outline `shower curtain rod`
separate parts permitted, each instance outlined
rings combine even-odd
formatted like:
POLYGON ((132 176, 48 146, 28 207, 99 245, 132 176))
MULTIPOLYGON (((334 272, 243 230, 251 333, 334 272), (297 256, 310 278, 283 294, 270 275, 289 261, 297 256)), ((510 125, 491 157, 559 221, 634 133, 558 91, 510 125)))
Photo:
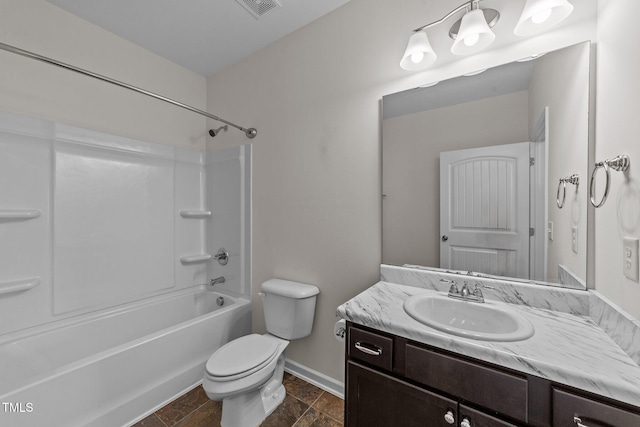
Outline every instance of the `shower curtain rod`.
POLYGON ((137 87, 78 67, 71 65, 28 51, 6 44, 0 42, 0 49, 26 57, 50 64, 91 77, 96 79, 122 87, 148 96, 168 103, 196 113, 236 128, 244 132, 247 137, 251 139, 257 135, 257 130, 254 128, 244 128, 207 112, 177 101, 137 87))

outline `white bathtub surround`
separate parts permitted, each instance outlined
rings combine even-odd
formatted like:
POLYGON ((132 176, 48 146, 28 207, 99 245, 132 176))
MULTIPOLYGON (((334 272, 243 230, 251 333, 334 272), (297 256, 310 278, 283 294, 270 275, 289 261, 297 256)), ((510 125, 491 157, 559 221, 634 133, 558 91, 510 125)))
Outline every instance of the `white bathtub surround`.
POLYGON ((39 212, 27 220, 0 222, 3 238, 0 247, 0 284, 39 277, 40 285, 20 293, 3 294, 0 298, 0 335, 6 333, 204 283, 213 274, 228 275, 224 288, 238 295, 249 295, 246 281, 249 262, 248 227, 249 205, 246 201, 250 179, 249 148, 239 147, 220 153, 207 153, 206 162, 204 153, 111 135, 13 114, 0 113, 0 180, 5 183, 0 190, 0 211, 39 212), (187 257, 216 251, 220 245, 232 248, 232 260, 224 272, 216 270, 210 262, 180 262, 187 257), (179 212, 185 210, 211 210, 213 216, 204 218, 184 218, 179 212))
POLYGON ((437 291, 411 286, 383 282, 378 283, 339 307, 337 311, 338 316, 350 321, 458 353, 595 393, 635 405, 640 405, 640 367, 594 322, 589 317, 521 305, 512 307, 533 324, 536 333, 527 340, 515 342, 490 342, 456 337, 428 327, 410 317, 403 309, 403 303, 408 297, 420 293, 437 291))
POLYGON ((0 425, 8 418, 11 425, 117 426, 130 424, 142 414, 149 413, 201 381, 205 363, 211 353, 231 339, 251 332, 250 280, 250 145, 205 153, 83 129, 19 115, 0 113, 0 235, 0 402, 31 402, 34 409, 30 414, 0 414, 0 425), (229 263, 223 267, 211 258, 221 246, 229 250, 229 263), (201 284, 221 275, 226 279, 212 291, 201 284), (217 298, 227 301, 219 308, 217 298))
POLYGON ((0 346, 0 402, 31 402, 34 409, 31 413, 3 413, 0 418, 6 425, 31 427, 35 425, 100 426, 108 427, 130 425, 201 382, 204 365, 210 354, 229 340, 250 333, 251 309, 249 300, 211 292, 201 286, 142 302, 138 302, 75 319, 69 319, 20 332, 3 336, 0 346), (217 306, 217 297, 225 297, 225 305, 217 306))
MULTIPOLYGON (((229 262, 223 266, 216 261, 207 263, 208 278, 224 276, 226 282, 215 287, 235 295, 251 296, 251 210, 252 184, 252 146, 248 144, 216 151, 211 147, 205 155, 204 177, 206 181, 204 185, 206 205, 212 215, 206 217, 206 240, 209 245, 209 251, 213 256, 222 246, 229 252, 229 262)), ((215 145, 215 138, 209 144, 215 145)))

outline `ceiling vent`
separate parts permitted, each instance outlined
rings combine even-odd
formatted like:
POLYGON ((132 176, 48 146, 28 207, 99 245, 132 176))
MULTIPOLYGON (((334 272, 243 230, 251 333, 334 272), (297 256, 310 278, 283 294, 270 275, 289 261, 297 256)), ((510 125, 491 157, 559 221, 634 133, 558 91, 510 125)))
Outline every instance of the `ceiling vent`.
POLYGON ((258 19, 271 10, 278 7, 282 7, 278 0, 236 0, 239 4, 245 8, 255 19, 258 19))

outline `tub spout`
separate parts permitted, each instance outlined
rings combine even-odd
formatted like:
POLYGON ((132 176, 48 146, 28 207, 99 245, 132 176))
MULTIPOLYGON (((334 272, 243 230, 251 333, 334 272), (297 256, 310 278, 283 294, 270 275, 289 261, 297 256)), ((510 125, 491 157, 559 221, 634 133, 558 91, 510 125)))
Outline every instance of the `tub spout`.
POLYGON ((224 276, 221 276, 210 280, 209 287, 212 289, 216 284, 225 283, 225 281, 226 281, 224 276))

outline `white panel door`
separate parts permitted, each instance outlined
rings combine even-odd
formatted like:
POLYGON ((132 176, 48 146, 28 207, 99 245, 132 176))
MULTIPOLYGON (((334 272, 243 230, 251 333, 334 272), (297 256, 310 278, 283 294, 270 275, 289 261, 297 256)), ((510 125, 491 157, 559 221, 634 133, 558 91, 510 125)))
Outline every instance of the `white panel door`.
POLYGON ((440 219, 441 241, 440 260, 442 268, 482 272, 488 274, 524 278, 529 278, 529 142, 444 152, 440 153, 440 219))

